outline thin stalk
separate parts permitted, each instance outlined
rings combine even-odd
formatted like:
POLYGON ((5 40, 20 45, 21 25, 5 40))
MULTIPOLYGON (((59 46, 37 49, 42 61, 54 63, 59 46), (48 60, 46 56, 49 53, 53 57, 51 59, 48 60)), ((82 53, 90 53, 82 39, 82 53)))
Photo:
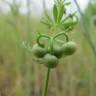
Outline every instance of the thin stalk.
POLYGON ((42 34, 43 35, 40 34, 37 38, 37 43, 42 46, 41 42, 40 44, 40 39, 44 38, 49 39, 51 39, 50 36, 49 36, 42 34))
POLYGON ((27 11, 28 9, 27 18, 27 31, 26 29, 27 33, 27 38, 30 43, 31 40, 30 39, 32 38, 31 29, 31 10, 30 5, 31 1, 29 0, 27 0, 27 11))
MULTIPOLYGON (((22 39, 20 33, 21 32, 22 32, 21 28, 23 27, 21 26, 19 21, 20 21, 18 10, 15 12, 14 9, 15 8, 20 6, 16 6, 16 1, 13 1, 12 6, 10 3, 9 6, 11 10, 12 16, 14 21, 12 23, 9 19, 9 24, 11 24, 14 29, 15 34, 14 34, 16 37, 16 45, 17 43, 16 48, 16 67, 15 65, 16 69, 16 72, 18 77, 17 77, 16 92, 16 96, 20 96, 23 95, 23 88, 21 84, 22 82, 22 73, 21 69, 22 67, 22 63, 24 66, 26 59, 26 55, 25 57, 24 48, 23 50, 21 46, 20 46, 22 43, 22 39)), ((19 9, 18 7, 17 9, 19 9)))
POLYGON ((70 91, 69 96, 75 96, 75 92, 74 79, 73 81, 74 77, 73 79, 74 74, 73 76, 73 70, 74 66, 68 62, 68 70, 67 68, 68 72, 69 84, 70 84, 69 87, 70 85, 69 89, 69 93, 70 91))
MULTIPOLYGON (((87 27, 89 27, 85 20, 86 19, 79 6, 77 2, 77 0, 74 0, 75 3, 81 16, 82 20, 82 24, 85 31, 84 30, 84 35, 86 38, 88 42, 89 43, 95 57, 96 59, 96 47, 92 40, 91 36, 90 35, 90 28, 87 27)), ((93 83, 94 79, 94 70, 95 72, 94 68, 95 64, 92 64, 90 70, 90 96, 94 96, 94 91, 95 93, 94 88, 95 90, 94 85, 94 81, 93 83)), ((95 61, 96 61, 96 60, 95 59, 95 61)))
MULTIPOLYGON (((25 70, 26 71, 25 78, 25 86, 26 84, 25 92, 25 96, 27 93, 27 96, 31 96, 31 74, 32 76, 31 71, 31 64, 29 63, 31 61, 29 57, 29 55, 26 51, 25 53, 26 55, 26 59, 30 61, 27 63, 27 61, 25 67, 26 67, 25 70)), ((27 31, 26 29, 27 33, 27 37, 26 35, 27 39, 26 37, 27 42, 28 42, 32 41, 30 40, 31 38, 31 34, 29 33, 31 33, 30 20, 30 0, 27 0, 27 11, 28 9, 27 18, 27 23, 26 21, 27 25, 26 27, 27 31)))
POLYGON ((81 16, 82 20, 81 19, 82 23, 81 21, 82 25, 82 28, 83 26, 84 32, 83 33, 87 40, 92 50, 94 55, 96 56, 96 49, 95 44, 94 44, 90 35, 90 30, 88 25, 85 20, 86 19, 79 6, 77 2, 77 0, 74 0, 75 3, 81 16))
POLYGON ((54 36, 53 39, 55 39, 61 35, 64 35, 66 39, 66 42, 70 41, 69 40, 69 39, 66 33, 65 34, 66 30, 65 32, 63 31, 59 33, 54 36))
POLYGON ((48 86, 50 73, 50 68, 48 68, 46 72, 45 85, 44 83, 43 95, 41 96, 47 96, 48 90, 48 86))

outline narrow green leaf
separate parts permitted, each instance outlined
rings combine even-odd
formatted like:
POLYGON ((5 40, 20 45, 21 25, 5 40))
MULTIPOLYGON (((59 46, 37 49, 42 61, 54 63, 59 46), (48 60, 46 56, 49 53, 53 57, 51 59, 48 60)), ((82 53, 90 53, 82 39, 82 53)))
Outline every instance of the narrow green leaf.
POLYGON ((57 6, 58 5, 54 4, 53 9, 53 14, 55 22, 57 22, 58 11, 57 6))
POLYGON ((67 5, 67 6, 71 4, 71 2, 66 2, 65 5, 67 5))
POLYGON ((47 12, 45 10, 45 16, 47 20, 51 23, 53 23, 52 19, 51 18, 47 12))
POLYGON ((64 12, 64 5, 62 4, 59 8, 58 21, 59 22, 60 22, 63 16, 64 12))
POLYGON ((70 22, 62 24, 61 24, 60 28, 61 26, 61 29, 65 30, 71 28, 72 28, 78 23, 76 22, 70 22))
POLYGON ((78 23, 76 22, 69 22, 61 25, 66 26, 73 26, 78 23))
POLYGON ((69 18, 69 16, 65 17, 61 22, 62 24, 66 22, 69 18))
POLYGON ((60 3, 60 0, 57 0, 57 3, 60 3))
POLYGON ((47 22, 42 20, 41 23, 49 27, 52 27, 50 26, 52 25, 47 22))

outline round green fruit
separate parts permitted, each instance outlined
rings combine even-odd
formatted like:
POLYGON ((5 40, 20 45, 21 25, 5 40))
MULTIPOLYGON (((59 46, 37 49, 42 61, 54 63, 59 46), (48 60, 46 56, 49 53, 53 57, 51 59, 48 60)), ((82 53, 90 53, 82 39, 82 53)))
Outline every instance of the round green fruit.
POLYGON ((50 68, 54 68, 58 65, 59 61, 57 57, 53 55, 49 54, 46 54, 44 57, 44 62, 46 67, 50 68))
POLYGON ((71 55, 75 53, 76 49, 76 43, 72 41, 70 41, 68 42, 64 44, 63 44, 62 48, 64 56, 65 55, 71 55))
POLYGON ((32 49, 33 54, 37 57, 40 58, 44 57, 44 56, 47 52, 47 50, 43 47, 37 44, 35 44, 32 49))
POLYGON ((57 58, 61 58, 63 54, 63 51, 61 46, 56 45, 54 46, 53 47, 53 53, 57 58))

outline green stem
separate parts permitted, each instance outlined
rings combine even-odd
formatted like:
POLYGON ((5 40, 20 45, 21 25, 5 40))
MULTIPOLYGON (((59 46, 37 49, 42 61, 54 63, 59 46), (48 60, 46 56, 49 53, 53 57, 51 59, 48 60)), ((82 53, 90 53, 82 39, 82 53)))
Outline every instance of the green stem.
POLYGON ((43 95, 41 96, 47 96, 48 90, 48 86, 50 73, 50 68, 47 69, 47 70, 45 82, 43 91, 43 95))
POLYGON ((40 44, 40 39, 43 38, 50 39, 50 37, 46 35, 42 34, 41 34, 39 35, 38 35, 37 39, 37 43, 42 46, 41 42, 40 44))
POLYGON ((83 33, 87 40, 90 45, 90 46, 92 49, 94 55, 96 56, 96 48, 90 35, 90 29, 87 23, 86 24, 86 19, 84 14, 82 12, 78 4, 77 0, 74 0, 74 2, 76 5, 78 9, 79 14, 80 12, 81 18, 81 23, 84 29, 84 33, 83 33))
POLYGON ((65 37, 67 42, 69 41, 69 39, 66 33, 65 32, 61 32, 57 34, 52 38, 55 39, 59 36, 62 35, 66 36, 65 37))

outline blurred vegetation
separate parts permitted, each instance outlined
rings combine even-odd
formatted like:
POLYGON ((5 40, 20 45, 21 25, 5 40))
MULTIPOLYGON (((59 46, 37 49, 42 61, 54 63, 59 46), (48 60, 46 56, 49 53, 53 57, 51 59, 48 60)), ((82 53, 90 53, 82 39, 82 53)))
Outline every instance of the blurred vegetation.
MULTIPOLYGON (((46 69, 43 65, 39 65, 35 62, 31 52, 24 47, 23 42, 27 42, 28 45, 32 46, 35 42, 37 32, 41 32, 45 33, 49 30, 30 14, 30 11, 29 2, 27 2, 28 8, 28 14, 23 15, 19 13, 19 8, 15 2, 12 6, 10 5, 9 5, 11 9, 12 10, 5 14, 5 13, 1 12, 0 15, 0 96, 41 96, 42 89, 42 85, 44 80, 44 74, 46 69)), ((95 53, 93 50, 89 42, 87 37, 86 39, 83 33, 87 29, 84 29, 80 23, 82 19, 81 17, 80 21, 73 31, 70 34, 71 39, 77 42, 78 46, 76 54, 67 58, 61 59, 59 66, 55 69, 54 69, 52 74, 50 78, 49 91, 49 96, 96 96, 96 75, 95 77, 96 69, 96 55, 93 54, 95 53)), ((90 29, 90 37, 92 41, 95 48, 96 48, 96 43, 95 45, 96 39, 96 22, 94 18, 96 15, 96 8, 95 4, 90 1, 89 4, 86 10, 84 15, 85 15, 84 19, 86 18, 85 22, 87 22, 88 30, 90 29)))

